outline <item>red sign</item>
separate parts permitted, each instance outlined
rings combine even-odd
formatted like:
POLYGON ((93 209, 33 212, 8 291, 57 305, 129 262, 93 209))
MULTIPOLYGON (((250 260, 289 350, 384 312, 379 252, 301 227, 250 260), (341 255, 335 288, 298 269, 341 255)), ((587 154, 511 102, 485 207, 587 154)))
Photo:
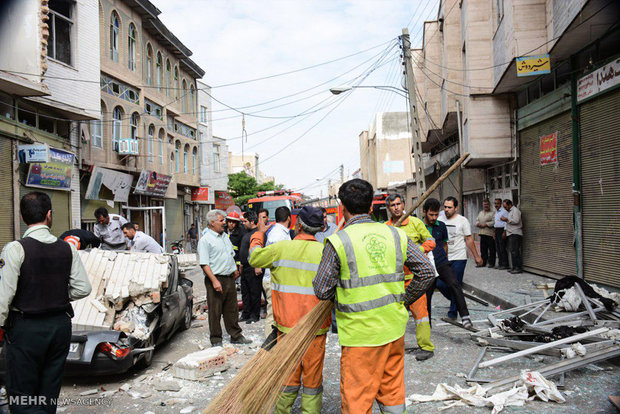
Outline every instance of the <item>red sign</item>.
POLYGON ((226 211, 230 206, 234 205, 234 202, 232 198, 227 192, 221 191, 215 191, 215 208, 218 209, 226 211))
POLYGON ((192 190, 191 199, 191 201, 201 203, 208 203, 209 199, 209 191, 208 187, 200 187, 192 190))
POLYGON ((557 137, 558 133, 557 131, 551 134, 545 135, 540 137, 540 165, 550 165, 558 163, 557 154, 557 137))

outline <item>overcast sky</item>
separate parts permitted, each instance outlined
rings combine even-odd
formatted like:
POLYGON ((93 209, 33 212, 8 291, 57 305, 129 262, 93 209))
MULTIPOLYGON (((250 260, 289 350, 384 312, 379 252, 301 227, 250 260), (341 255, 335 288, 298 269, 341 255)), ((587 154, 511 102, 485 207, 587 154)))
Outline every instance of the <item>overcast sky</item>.
MULTIPOLYGON (((406 100, 393 93, 371 89, 359 89, 337 96, 331 94, 328 88, 352 84, 401 86, 402 75, 396 38, 408 24, 414 46, 421 44, 421 21, 434 19, 437 14, 437 0, 330 0, 310 1, 282 0, 151 0, 162 12, 160 18, 177 37, 193 51, 192 59, 207 72, 202 81, 214 87, 211 96, 245 113, 245 127, 248 135, 244 153, 259 153, 259 167, 265 174, 275 176, 276 182, 312 195, 326 194, 328 178, 339 179, 338 166, 344 164, 345 177, 359 168, 359 152, 358 135, 370 125, 374 112, 407 111, 406 100), (229 86, 218 86, 300 69, 352 55, 356 55, 310 69, 265 80, 229 86), (264 103, 295 94, 270 103, 264 103)), ((240 114, 213 101, 213 134, 227 139, 230 151, 241 153, 242 118, 240 114)))

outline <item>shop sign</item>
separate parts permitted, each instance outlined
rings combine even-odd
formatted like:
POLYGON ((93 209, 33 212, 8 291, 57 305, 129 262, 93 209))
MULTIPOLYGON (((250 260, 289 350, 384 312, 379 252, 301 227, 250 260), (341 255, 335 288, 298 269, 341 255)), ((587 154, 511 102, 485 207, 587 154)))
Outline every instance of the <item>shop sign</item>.
POLYGON ((549 54, 542 54, 544 55, 525 56, 516 58, 517 75, 518 77, 539 75, 546 74, 550 73, 550 59, 549 54))
POLYGON ((207 187, 198 187, 200 188, 195 188, 192 190, 191 199, 192 202, 207 204, 210 204, 209 195, 209 188, 207 187))
POLYGON ((134 191, 135 194, 159 197, 164 197, 166 193, 172 177, 167 175, 161 174, 154 171, 142 170, 134 191))
POLYGON ((549 165, 553 165, 558 163, 557 154, 557 137, 558 133, 557 131, 551 134, 540 136, 540 166, 549 165))
POLYGON ((218 209, 226 211, 230 206, 234 205, 234 202, 232 198, 227 192, 223 191, 215 191, 215 208, 218 209))
POLYGON ((47 162, 35 163, 30 164, 25 186, 48 189, 70 191, 75 155, 69 152, 52 148, 49 148, 49 159, 47 162))
POLYGON ((577 89, 577 100, 578 102, 591 97, 604 91, 612 87, 620 84, 620 58, 607 64, 578 80, 577 89))
POLYGON ((92 171, 89 183, 86 192, 85 199, 110 200, 117 202, 127 202, 133 179, 133 175, 95 166, 92 171))
POLYGON ((48 163, 50 156, 50 150, 48 144, 29 144, 25 145, 18 145, 18 158, 20 163, 48 163))

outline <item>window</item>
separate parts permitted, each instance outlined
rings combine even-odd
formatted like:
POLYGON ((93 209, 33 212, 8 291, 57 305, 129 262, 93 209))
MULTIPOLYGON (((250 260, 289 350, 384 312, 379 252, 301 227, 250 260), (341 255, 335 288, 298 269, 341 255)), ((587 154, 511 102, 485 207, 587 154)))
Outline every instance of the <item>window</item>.
POLYGON ((220 145, 214 144, 213 147, 213 168, 214 172, 219 172, 221 171, 220 158, 220 145))
POLYGON ((175 158, 175 154, 173 151, 170 155, 169 170, 170 175, 173 176, 174 170, 175 158))
POLYGON ((136 33, 136 29, 133 23, 129 25, 128 36, 128 67, 131 71, 135 71, 136 67, 136 41, 137 37, 136 33))
POLYGON ((201 106, 200 109, 200 122, 205 123, 207 122, 207 109, 205 106, 201 106))
POLYGON ((153 162, 154 147, 154 133, 155 129, 153 124, 151 124, 148 129, 148 160, 149 162, 153 162))
POLYGON ((170 131, 174 131, 174 124, 175 126, 174 118, 173 116, 167 115, 167 129, 170 131))
POLYGON ((170 96, 171 78, 171 65, 169 60, 167 58, 166 63, 166 96, 170 96))
POLYGON ((185 145, 184 150, 184 173, 187 174, 189 165, 188 161, 189 145, 185 145))
POLYGON ((121 137, 122 129, 122 123, 123 111, 121 107, 118 106, 113 109, 113 149, 118 151, 118 144, 121 137))
POLYGON ((139 115, 138 112, 134 112, 131 117, 130 124, 130 137, 133 139, 137 139, 138 137, 139 115))
POLYGON ((198 148, 194 147, 192 153, 192 174, 195 175, 196 175, 197 163, 197 149, 198 148))
POLYGON ((102 127, 104 116, 104 109, 105 107, 102 103, 100 115, 100 120, 91 120, 91 143, 92 147, 103 148, 102 127))
POLYGON ((50 0, 49 5, 49 21, 48 19, 49 32, 47 52, 47 56, 69 65, 72 65, 72 27, 73 23, 72 16, 73 2, 64 0, 50 0))
POLYGON ((164 137, 165 133, 163 128, 162 127, 159 131, 159 136, 158 143, 159 147, 158 156, 159 160, 159 164, 162 165, 164 164, 164 137))
POLYGON ((182 82, 182 95, 183 93, 181 100, 182 98, 182 111, 183 113, 187 113, 187 83, 184 79, 182 82))
POLYGON ((174 71, 174 93, 174 98, 177 99, 178 99, 178 68, 179 67, 175 66, 174 71))
POLYGON ((190 104, 191 106, 190 111, 192 115, 195 115, 196 110, 195 97, 195 89, 193 83, 190 87, 190 104))
POLYGON ((175 170, 177 173, 180 172, 180 145, 181 145, 179 141, 177 141, 175 145, 174 162, 175 160, 175 170))
POLYGON ((152 75, 153 55, 153 51, 151 45, 149 45, 151 44, 147 45, 147 59, 146 76, 146 80, 148 85, 152 85, 152 75))
POLYGON ((160 91, 163 83, 162 80, 162 72, 163 68, 162 61, 162 56, 160 52, 157 53, 156 70, 156 76, 157 86, 160 91))
POLYGON ((118 62, 119 60, 119 48, 120 26, 120 21, 117 13, 114 10, 111 15, 110 30, 110 57, 113 61, 118 62))

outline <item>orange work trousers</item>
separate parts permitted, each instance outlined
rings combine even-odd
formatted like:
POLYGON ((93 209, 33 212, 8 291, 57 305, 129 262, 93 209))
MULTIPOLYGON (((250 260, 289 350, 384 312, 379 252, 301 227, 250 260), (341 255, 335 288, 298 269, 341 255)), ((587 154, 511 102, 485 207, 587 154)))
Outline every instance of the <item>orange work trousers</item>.
MULTIPOLYGON (((294 389, 298 390, 303 381, 303 388, 311 392, 322 387, 323 373, 323 369, 325 352, 326 334, 322 334, 315 337, 310 346, 302 358, 302 362, 298 365, 285 384, 285 392, 296 392, 294 389)), ((281 332, 278 332, 278 340, 280 340, 281 332)))
MULTIPOLYGON (((418 299, 409 307, 416 322, 421 321, 429 322, 429 319, 426 294, 424 294, 418 299)), ((412 279, 405 281, 405 289, 410 284, 412 279)))
POLYGON ((378 347, 342 347, 341 364, 341 412, 347 414, 372 413, 373 401, 377 400, 382 412, 406 412, 405 401, 404 366, 404 355, 405 343, 404 336, 394 341, 378 347))

